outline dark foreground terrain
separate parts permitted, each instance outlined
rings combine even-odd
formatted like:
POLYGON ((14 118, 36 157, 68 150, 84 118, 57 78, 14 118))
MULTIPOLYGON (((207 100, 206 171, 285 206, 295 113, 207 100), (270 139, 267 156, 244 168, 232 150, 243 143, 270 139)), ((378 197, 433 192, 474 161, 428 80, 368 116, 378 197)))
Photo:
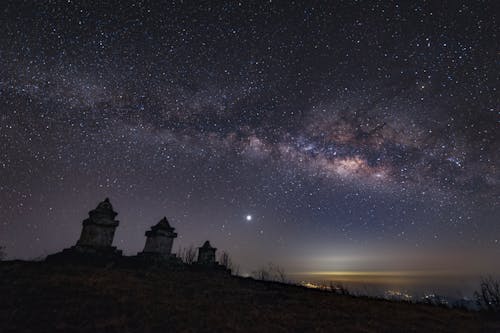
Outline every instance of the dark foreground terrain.
POLYGON ((233 277, 228 275, 205 272, 132 269, 113 267, 64 266, 37 262, 0 262, 0 332, 230 332, 234 331, 257 332, 500 332, 500 322, 485 314, 427 306, 339 295, 300 287, 233 277))

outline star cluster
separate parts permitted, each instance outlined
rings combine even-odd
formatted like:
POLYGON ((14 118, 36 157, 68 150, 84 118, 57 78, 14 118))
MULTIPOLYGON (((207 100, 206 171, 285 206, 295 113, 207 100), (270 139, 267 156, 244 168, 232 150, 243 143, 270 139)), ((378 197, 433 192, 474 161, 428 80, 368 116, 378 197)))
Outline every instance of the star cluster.
MULTIPOLYGON (((137 252, 143 244, 143 231, 166 214, 180 233, 181 246, 213 239, 217 247, 227 249, 245 267, 252 268, 270 258, 298 270, 311 258, 327 254, 404 251, 411 253, 423 247, 439 251, 445 263, 456 251, 477 252, 487 266, 499 257, 499 216, 498 42, 494 1, 458 2, 327 1, 315 3, 235 2, 32 2, 4 1, 1 6, 0 129, 0 240, 13 257, 31 257, 69 245, 77 238, 80 222, 99 200, 108 195, 123 219, 117 235, 117 245, 129 253, 137 252)), ((432 255, 424 251, 419 260, 425 261, 432 255)))

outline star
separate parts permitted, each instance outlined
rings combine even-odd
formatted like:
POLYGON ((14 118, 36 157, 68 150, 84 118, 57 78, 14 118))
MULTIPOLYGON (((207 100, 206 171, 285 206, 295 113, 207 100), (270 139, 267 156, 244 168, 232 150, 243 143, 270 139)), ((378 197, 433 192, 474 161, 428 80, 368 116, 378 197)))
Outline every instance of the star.
MULTIPOLYGON (((11 258, 28 258, 66 247, 78 236, 74 233, 89 208, 104 197, 111 197, 121 218, 116 240, 124 252, 132 252, 144 246, 143 234, 162 215, 181 231, 173 248, 195 246, 203 238, 212 240, 218 249, 233 249, 232 257, 249 271, 268 261, 266 253, 275 253, 276 238, 293 245, 275 258, 300 268, 299 258, 313 263, 322 252, 354 252, 379 253, 382 246, 401 255, 393 264, 405 266, 405 258, 414 258, 414 244, 443 253, 442 264, 447 265, 457 255, 475 254, 484 265, 478 275, 489 273, 488 259, 496 263, 499 254, 488 248, 500 233, 498 196, 500 163, 497 109, 499 102, 494 56, 498 48, 493 1, 470 5, 474 19, 468 20, 451 6, 431 11, 433 5, 412 3, 405 7, 382 1, 364 3, 325 1, 312 6, 306 0, 290 5, 273 2, 255 6, 223 1, 200 4, 140 2, 136 5, 90 6, 85 2, 3 1, 0 23, 4 31, 0 36, 0 217, 0 244, 11 258), (456 254, 456 243, 464 250, 456 254)), ((433 255, 427 255, 418 262, 437 264, 433 255)), ((463 272, 479 268, 462 260, 463 272)))

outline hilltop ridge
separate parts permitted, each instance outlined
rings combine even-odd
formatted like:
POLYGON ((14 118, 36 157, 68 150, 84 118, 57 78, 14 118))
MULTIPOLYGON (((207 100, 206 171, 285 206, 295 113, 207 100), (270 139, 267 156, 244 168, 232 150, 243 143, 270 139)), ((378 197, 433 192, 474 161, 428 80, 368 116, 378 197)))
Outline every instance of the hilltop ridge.
POLYGON ((99 267, 88 265, 12 261, 0 263, 0 293, 4 301, 0 303, 0 331, 5 332, 229 332, 460 332, 500 332, 500 322, 479 313, 425 305, 340 295, 274 282, 267 282, 233 276, 213 270, 171 270, 158 267, 140 268, 120 267, 111 265, 99 267))

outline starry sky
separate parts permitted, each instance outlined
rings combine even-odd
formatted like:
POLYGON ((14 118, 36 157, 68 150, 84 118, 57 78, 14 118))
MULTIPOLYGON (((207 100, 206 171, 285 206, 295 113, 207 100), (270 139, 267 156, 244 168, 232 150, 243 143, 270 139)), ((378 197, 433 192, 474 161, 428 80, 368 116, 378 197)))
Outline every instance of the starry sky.
POLYGON ((283 266, 288 272, 387 271, 452 272, 458 274, 497 273, 500 256, 499 113, 498 3, 494 1, 255 1, 249 2, 225 1, 5 1, 0 4, 0 240, 10 258, 36 258, 73 245, 79 237, 82 219, 105 197, 109 197, 121 221, 113 243, 128 255, 143 250, 146 230, 166 215, 179 234, 173 250, 210 239, 214 246, 228 251, 245 272, 272 261, 283 266))

